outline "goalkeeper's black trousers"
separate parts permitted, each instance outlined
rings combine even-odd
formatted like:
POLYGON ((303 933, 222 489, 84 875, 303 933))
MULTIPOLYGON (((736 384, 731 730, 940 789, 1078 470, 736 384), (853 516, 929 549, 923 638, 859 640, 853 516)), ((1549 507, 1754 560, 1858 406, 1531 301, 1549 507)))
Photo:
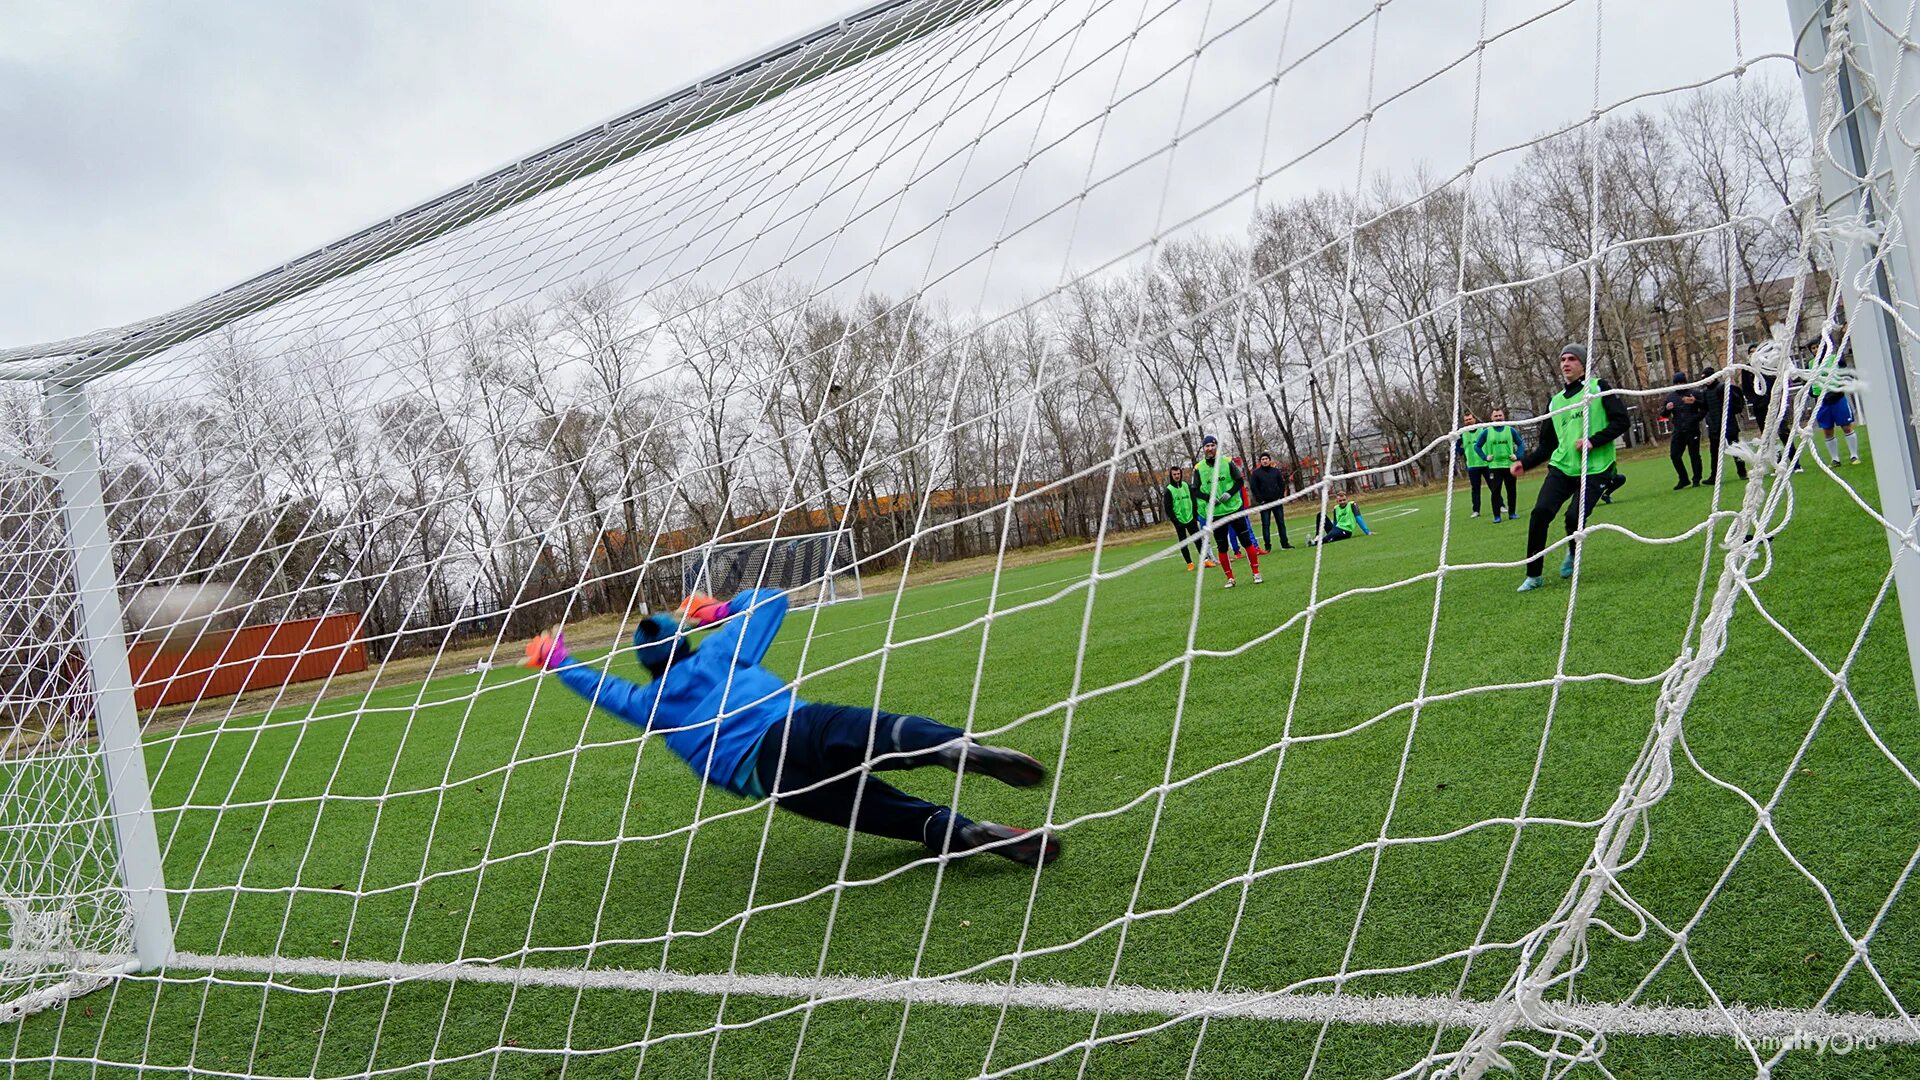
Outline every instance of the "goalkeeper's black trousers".
MULTIPOLYGON (((1529 520, 1526 574, 1531 578, 1544 574, 1544 552, 1552 522, 1562 507, 1566 506, 1565 527, 1570 539, 1582 526, 1603 493, 1607 491, 1613 474, 1609 472, 1588 475, 1584 479, 1566 474, 1551 466, 1546 466, 1544 480, 1529 520)), ((1569 539, 1568 552, 1572 553, 1574 541, 1569 539)))
POLYGON ((798 705, 787 720, 769 729, 761 744, 756 769, 762 788, 773 796, 778 806, 811 819, 888 838, 920 842, 935 850, 960 850, 969 846, 959 834, 971 821, 954 810, 914 797, 873 776, 867 771, 898 770, 940 764, 965 732, 925 717, 877 711, 870 707, 812 703, 798 705))

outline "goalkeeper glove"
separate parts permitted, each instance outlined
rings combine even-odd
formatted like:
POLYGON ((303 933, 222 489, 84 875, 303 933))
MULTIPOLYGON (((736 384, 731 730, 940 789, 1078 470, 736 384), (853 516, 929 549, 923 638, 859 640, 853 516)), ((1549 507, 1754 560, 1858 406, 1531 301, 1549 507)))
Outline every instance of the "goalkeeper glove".
POLYGON ((561 627, 556 625, 529 642, 526 648, 526 666, 540 670, 553 671, 567 665, 570 659, 561 627))
POLYGON ((723 620, 731 614, 729 603, 698 593, 687 596, 678 609, 684 624, 690 624, 696 627, 703 627, 723 620))

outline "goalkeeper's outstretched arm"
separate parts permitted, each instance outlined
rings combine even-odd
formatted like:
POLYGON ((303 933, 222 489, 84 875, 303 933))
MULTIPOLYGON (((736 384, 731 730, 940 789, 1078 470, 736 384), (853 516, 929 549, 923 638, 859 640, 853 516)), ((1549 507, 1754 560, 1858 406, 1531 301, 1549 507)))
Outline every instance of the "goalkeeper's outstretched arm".
POLYGON ((589 702, 642 729, 648 728, 657 716, 658 680, 641 685, 619 676, 599 670, 596 665, 573 659, 568 651, 562 630, 556 627, 534 639, 527 647, 527 665, 555 674, 564 685, 589 702))
MULTIPOLYGON (((756 667, 778 632, 788 608, 787 594, 777 588, 744 591, 725 603, 699 596, 690 597, 682 604, 679 625, 669 616, 654 615, 650 622, 666 621, 652 635, 636 634, 636 646, 644 664, 648 655, 640 637, 678 635, 690 627, 724 624, 703 646, 714 657, 729 657, 734 667, 756 667)), ((562 631, 557 627, 528 643, 527 665, 554 673, 567 687, 591 703, 644 730, 655 725, 661 718, 662 678, 657 677, 643 685, 600 670, 598 666, 574 660, 568 652, 562 631)))
POLYGON ((732 657, 734 665, 750 667, 759 664, 779 631, 789 607, 787 593, 778 589, 755 589, 741 592, 723 604, 688 609, 701 626, 720 622, 721 626, 701 647, 732 657))

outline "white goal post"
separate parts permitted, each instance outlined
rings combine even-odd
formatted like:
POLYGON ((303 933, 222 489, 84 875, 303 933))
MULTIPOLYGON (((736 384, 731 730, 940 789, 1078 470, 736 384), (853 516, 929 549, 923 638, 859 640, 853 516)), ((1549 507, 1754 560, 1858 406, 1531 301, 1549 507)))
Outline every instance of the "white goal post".
POLYGON ((1920 557, 1916 557, 1916 530, 1920 530, 1920 388, 1920 338, 1920 192, 1914 166, 1920 159, 1912 142, 1897 135, 1899 125, 1884 122, 1889 107, 1882 96, 1894 87, 1920 87, 1920 61, 1868 4, 1836 4, 1828 0, 1788 0, 1796 33, 1796 53, 1810 127, 1825 139, 1815 163, 1823 218, 1835 226, 1828 228, 1848 311, 1859 313, 1848 337, 1860 372, 1878 392, 1858 395, 1875 461, 1879 503, 1890 520, 1887 533, 1911 669, 1920 688, 1920 557), (1852 47, 1844 52, 1835 48, 1835 31, 1843 29, 1852 47))
MULTIPOLYGON (((0 826, 6 870, 0 888, 9 951, 0 972, 0 1018, 17 1018, 97 987, 111 973, 158 970, 174 954, 174 942, 123 634, 119 590, 132 585, 115 574, 89 383, 147 357, 198 341, 255 312, 293 299, 665 144, 976 15, 1004 0, 882 0, 727 68, 334 243, 175 312, 128 326, 35 346, 0 348, 0 381, 38 385, 45 405, 46 428, 9 433, 18 449, 0 446, 0 467, 22 470, 29 479, 7 489, 0 513, 28 516, 54 505, 65 513, 64 543, 20 551, 1 569, 14 581, 47 582, 77 602, 69 613, 34 610, 16 625, 32 634, 48 624, 74 627, 73 654, 84 656, 86 707, 53 694, 24 659, 14 668, 9 693, 22 700, 7 747, 17 762, 4 772, 0 826), (19 715, 71 707, 91 720, 93 731, 58 727, 23 737, 19 715), (49 505, 39 480, 51 480, 59 494, 49 505), (97 806, 96 784, 105 786, 107 807, 97 806), (36 460, 35 450, 52 450, 52 464, 36 460)), ((838 599, 849 572, 837 568, 819 583, 822 598, 838 599)), ((11 660, 46 651, 46 642, 0 642, 11 660)), ((32 593, 0 603, 18 609, 33 599, 32 593)), ((852 594, 858 596, 858 570, 851 568, 852 594)))

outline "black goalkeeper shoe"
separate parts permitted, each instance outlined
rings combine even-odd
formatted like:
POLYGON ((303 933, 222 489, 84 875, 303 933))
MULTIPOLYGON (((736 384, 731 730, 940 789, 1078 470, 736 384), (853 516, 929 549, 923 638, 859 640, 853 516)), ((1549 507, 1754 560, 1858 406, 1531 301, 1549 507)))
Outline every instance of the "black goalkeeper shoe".
POLYGON ((1025 866, 1038 867, 1050 864, 1060 856, 1062 849, 1060 840, 1047 831, 1014 828, 989 822, 974 822, 961 829, 956 846, 971 850, 982 849, 1025 866))
POLYGON ((941 764, 957 771, 964 769, 965 773, 987 775, 1013 787, 1032 787, 1045 780, 1046 770, 1041 762, 1027 754, 1007 748, 991 746, 969 740, 963 745, 950 746, 943 752, 941 764))

